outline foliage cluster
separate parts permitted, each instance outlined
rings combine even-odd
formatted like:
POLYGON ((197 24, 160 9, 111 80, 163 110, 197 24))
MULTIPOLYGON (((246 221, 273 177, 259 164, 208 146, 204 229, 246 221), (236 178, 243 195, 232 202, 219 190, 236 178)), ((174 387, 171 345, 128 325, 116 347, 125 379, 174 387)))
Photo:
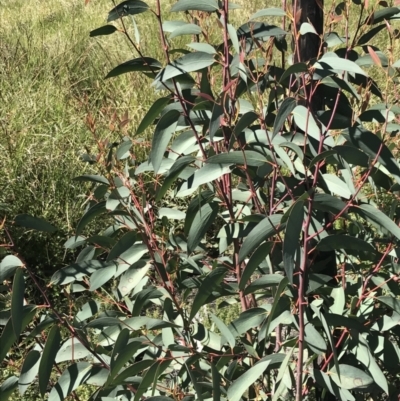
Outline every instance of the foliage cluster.
MULTIPOLYGON (((297 31, 293 9, 266 8, 257 12, 246 22, 234 28, 230 16, 241 11, 230 1, 202 0, 178 0, 171 7, 177 19, 165 21, 159 0, 152 6, 141 0, 126 0, 109 11, 107 25, 91 31, 91 37, 123 34, 135 51, 135 58, 113 68, 106 78, 137 71, 149 78, 158 96, 134 131, 117 142, 97 141, 97 152, 83 155, 92 172, 77 177, 74 183, 87 183, 87 208, 64 247, 77 253, 76 261, 54 273, 48 286, 62 286, 68 306, 57 308, 22 255, 7 255, 0 264, 2 298, 0 360, 12 362, 11 348, 16 341, 28 349, 19 376, 9 376, 0 388, 4 400, 17 388, 22 396, 30 385, 53 401, 72 396, 79 400, 78 386, 91 386, 90 400, 250 400, 310 399, 325 400, 397 399, 400 388, 400 263, 399 192, 400 168, 391 140, 400 130, 400 110, 398 89, 400 61, 393 59, 400 9, 382 2, 370 8, 365 2, 354 0, 331 6, 325 31, 324 46, 318 59, 292 63, 302 37, 316 34, 313 26, 304 22, 297 31), (156 20, 164 60, 141 52, 141 34, 135 22, 141 13, 156 20), (42 305, 25 297, 26 283, 33 283, 42 296, 42 305), (384 52, 373 44, 375 36, 384 30, 390 44, 384 52), (384 89, 366 70, 375 66, 386 78, 384 89), (356 8, 359 18, 355 32, 349 30, 350 10, 356 8), (151 144, 140 136, 154 125, 151 144), (235 315, 216 312, 233 306, 240 310, 235 315), (190 38, 185 48, 174 45, 179 37, 190 38), (335 32, 337 23, 345 25, 344 35, 335 32), (217 313, 207 313, 212 324, 204 320, 204 307, 217 313), (314 110, 315 98, 320 97, 323 107, 314 110), (280 26, 269 23, 280 19, 280 26)), ((52 233, 57 229, 45 220, 24 214, 14 220, 21 227, 52 233)), ((96 119, 90 114, 85 123, 97 139, 96 119)))

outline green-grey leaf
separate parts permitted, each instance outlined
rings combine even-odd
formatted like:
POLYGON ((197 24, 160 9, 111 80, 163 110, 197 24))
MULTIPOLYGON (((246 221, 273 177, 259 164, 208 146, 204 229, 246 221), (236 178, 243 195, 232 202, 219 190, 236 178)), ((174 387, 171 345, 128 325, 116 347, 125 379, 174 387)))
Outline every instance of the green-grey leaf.
POLYGON ((371 244, 360 238, 354 237, 347 235, 341 234, 339 235, 329 235, 324 238, 318 243, 317 247, 319 250, 324 252, 329 251, 343 249, 359 251, 364 251, 375 252, 375 248, 371 244))
POLYGON ((153 138, 150 159, 154 168, 154 171, 157 173, 161 165, 162 160, 167 147, 172 135, 175 131, 178 123, 178 119, 180 115, 180 112, 176 110, 170 110, 162 116, 157 125, 155 131, 153 138))
POLYGON ((243 151, 234 151, 227 153, 221 153, 217 155, 212 156, 207 159, 207 163, 214 164, 233 164, 240 165, 257 166, 261 166, 268 162, 265 156, 258 152, 250 150, 245 150, 243 151))
POLYGON ((221 345, 224 345, 224 340, 226 340, 229 344, 229 346, 233 349, 236 343, 234 335, 232 333, 222 320, 221 320, 216 316, 214 314, 210 313, 211 318, 214 322, 221 333, 223 337, 222 336, 222 341, 221 345))
POLYGON ((304 216, 304 201, 298 200, 292 207, 286 224, 285 235, 283 245, 283 259, 284 267, 285 271, 290 283, 293 284, 293 274, 295 267, 295 255, 299 248, 299 240, 302 228, 304 216))
POLYGON ((131 72, 145 72, 147 73, 156 72, 162 68, 162 66, 159 61, 153 58, 147 57, 139 58, 130 60, 119 65, 110 71, 105 78, 107 79, 113 77, 119 76, 119 75, 131 72))
POLYGON ((201 29, 198 25, 189 23, 186 23, 186 24, 175 29, 174 29, 170 35, 170 39, 183 35, 197 35, 201 34, 202 30, 201 29))
POLYGON ((15 223, 20 226, 26 228, 44 232, 53 233, 58 229, 44 219, 32 216, 25 214, 20 214, 15 217, 15 223))
POLYGON ((23 268, 18 268, 14 277, 12 290, 11 307, 11 317, 13 324, 14 333, 16 338, 18 339, 21 333, 22 329, 22 323, 24 302, 25 290, 25 283, 23 273, 23 268))
POLYGON ((62 401, 73 391, 83 383, 90 377, 90 373, 92 368, 91 364, 87 362, 78 362, 71 365, 63 372, 56 385, 52 389, 49 396, 48 401, 62 401))
POLYGON ((289 115, 290 115, 296 106, 296 101, 295 99, 290 97, 286 97, 279 107, 274 123, 272 139, 274 137, 281 131, 284 124, 289 115))
POLYGON ((125 16, 129 15, 133 15, 142 13, 148 10, 149 6, 144 2, 140 0, 127 0, 119 4, 110 11, 106 22, 111 22, 125 16))
POLYGON ((160 71, 155 79, 164 82, 170 79, 185 73, 197 71, 212 65, 214 62, 214 57, 212 54, 204 52, 191 52, 173 61, 160 71))
POLYGON ((366 386, 373 383, 373 378, 360 369, 350 365, 344 364, 339 364, 340 372, 340 380, 335 368, 335 367, 329 372, 328 372, 333 380, 337 383, 339 387, 349 390, 355 389, 366 386))
POLYGON ((83 175, 81 176, 76 177, 72 180, 80 182, 90 182, 102 184, 107 185, 107 186, 110 185, 108 180, 103 176, 95 175, 83 175))
POLYGON ((39 365, 41 354, 38 350, 31 350, 25 358, 20 374, 18 382, 19 391, 21 395, 23 395, 37 375, 39 369, 39 365))
POLYGON ((136 131, 136 135, 140 134, 146 130, 154 121, 159 115, 161 112, 171 100, 171 96, 168 96, 157 99, 148 110, 146 114, 143 118, 136 131))
POLYGON ((223 267, 218 267, 211 271, 203 280, 193 301, 189 317, 190 322, 200 309, 201 307, 205 305, 205 302, 212 292, 215 287, 218 286, 227 272, 227 269, 223 267))
POLYGON ((17 387, 18 381, 18 377, 14 376, 10 376, 3 382, 0 388, 0 397, 2 401, 7 401, 17 387))
POLYGON ((172 6, 171 10, 172 12, 187 11, 195 11, 214 12, 218 10, 219 8, 218 4, 216 0, 195 0, 197 1, 189 0, 180 0, 172 6))
POLYGON ((239 401, 246 390, 254 383, 255 383, 267 368, 271 361, 269 360, 261 360, 248 370, 231 384, 228 389, 228 397, 229 401, 239 401))
POLYGON ((273 242, 266 242, 268 243, 261 244, 255 251, 250 258, 245 267, 240 278, 239 289, 242 290, 246 287, 247 284, 254 272, 265 259, 271 250, 274 244, 273 242))
POLYGON ((91 31, 89 35, 90 35, 90 37, 100 36, 109 35, 117 31, 117 28, 115 26, 111 25, 106 25, 91 31))
POLYGON ((48 335, 46 343, 43 350, 42 357, 40 361, 39 370, 39 388, 41 396, 44 397, 44 395, 47 391, 47 387, 49 382, 54 362, 58 351, 60 347, 61 338, 60 331, 57 325, 54 325, 50 331, 48 335))
POLYGON ((19 267, 21 267, 24 265, 22 261, 17 257, 13 255, 6 255, 0 264, 0 283, 1 283, 9 277, 14 274, 15 270, 19 267))
POLYGON ((88 210, 83 216, 79 222, 76 229, 76 237, 78 237, 87 224, 94 219, 94 218, 103 213, 106 212, 106 203, 107 202, 103 201, 97 203, 88 210))
POLYGON ((286 16, 286 11, 280 8, 266 8, 268 9, 263 9, 258 11, 249 18, 251 20, 261 17, 268 16, 286 16))
POLYGON ((239 262, 241 262, 254 250, 264 241, 280 231, 284 228, 284 225, 279 225, 282 218, 282 214, 276 214, 265 218, 259 223, 253 229, 244 241, 242 246, 239 252, 239 262))
POLYGON ((360 74, 366 76, 368 76, 356 63, 348 59, 341 58, 337 56, 333 56, 332 53, 325 55, 316 62, 313 66, 317 69, 328 70, 332 70, 335 72, 339 71, 343 71, 360 74))

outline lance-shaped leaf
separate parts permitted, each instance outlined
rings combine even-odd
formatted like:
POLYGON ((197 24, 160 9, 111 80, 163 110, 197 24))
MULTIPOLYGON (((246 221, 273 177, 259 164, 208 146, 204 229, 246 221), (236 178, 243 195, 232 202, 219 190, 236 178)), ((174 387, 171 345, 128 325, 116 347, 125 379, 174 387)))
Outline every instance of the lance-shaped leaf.
POLYGON ((162 116, 157 125, 155 131, 153 138, 152 145, 152 149, 150 157, 150 160, 154 168, 154 171, 157 173, 161 165, 162 160, 167 147, 172 135, 175 131, 178 123, 178 119, 180 115, 180 112, 176 110, 170 110, 162 116))
POLYGON ((345 249, 350 250, 375 252, 375 248, 371 244, 360 238, 354 237, 347 235, 342 234, 338 235, 330 235, 325 237, 318 243, 317 248, 321 251, 326 252, 334 250, 345 249))
POLYGON ((118 76, 125 73, 134 72, 144 72, 148 73, 155 72, 159 71, 162 67, 159 61, 153 58, 147 57, 139 58, 130 60, 119 65, 110 71, 105 78, 109 78, 118 76))
POLYGON ((18 377, 14 376, 10 376, 1 384, 0 391, 0 397, 2 401, 7 401, 17 387, 18 381, 18 377))
POLYGON ((171 100, 171 96, 168 96, 157 99, 148 110, 146 114, 143 118, 136 131, 136 135, 140 134, 146 130, 154 121, 160 114, 161 112, 167 105, 171 100))
POLYGON ((214 12, 218 10, 219 8, 218 4, 216 0, 198 0, 194 1, 190 0, 180 0, 174 4, 171 9, 172 12, 187 11, 195 11, 214 12))
POLYGON ((368 76, 356 63, 350 60, 339 57, 332 53, 327 53, 314 64, 314 66, 317 70, 319 69, 326 70, 330 70, 334 72, 339 72, 343 71, 352 73, 356 73, 361 75, 368 76))
POLYGON ((26 228, 44 232, 53 233, 58 229, 44 219, 32 216, 25 214, 21 214, 15 217, 15 223, 20 226, 26 228))
POLYGON ((15 270, 19 267, 21 267, 24 265, 22 261, 20 259, 13 255, 6 255, 0 264, 0 283, 7 279, 14 274, 15 270))
POLYGON ((24 301, 25 281, 24 282, 23 269, 19 267, 14 277, 12 290, 11 309, 11 317, 15 336, 18 340, 22 330, 22 325, 24 301))
POLYGON ((76 237, 78 237, 87 224, 91 221, 97 216, 105 212, 106 212, 106 203, 107 202, 104 201, 97 203, 88 210, 83 216, 79 222, 76 229, 76 237))
POLYGON ((274 244, 273 242, 269 242, 260 245, 252 255, 243 270, 239 285, 239 289, 242 290, 245 288, 254 272, 265 259, 271 250, 274 244))
POLYGON ((257 224, 250 233, 244 241, 242 246, 239 252, 239 262, 241 262, 253 251, 264 241, 266 240, 283 229, 285 226, 284 224, 280 225, 280 222, 282 218, 282 214, 276 214, 267 217, 257 224))
POLYGON ((303 131, 308 135, 319 141, 321 135, 321 131, 316 122, 313 116, 307 108, 301 105, 299 105, 294 108, 292 113, 294 118, 295 124, 303 131))
POLYGON ((210 313, 211 318, 216 325, 218 329, 221 333, 223 337, 222 336, 221 342, 221 346, 225 344, 225 340, 226 341, 230 344, 228 345, 233 349, 235 345, 235 338, 231 331, 229 329, 222 320, 221 320, 216 316, 214 314, 210 313))
POLYGON ((294 98, 288 97, 284 99, 284 100, 278 109, 277 115, 274 122, 273 133, 272 138, 276 135, 281 131, 284 124, 289 115, 290 115, 296 106, 296 101, 294 98))
POLYGON ((364 387, 374 382, 373 381, 372 377, 360 369, 356 367, 350 365, 344 364, 339 364, 340 372, 340 379, 335 367, 329 372, 331 378, 336 382, 338 386, 344 389, 351 390, 356 389, 360 387, 364 387))
POLYGON ((39 369, 39 365, 41 354, 38 350, 31 350, 26 357, 22 366, 18 382, 19 391, 21 395, 23 395, 35 378, 37 374, 39 369))
POLYGON ((283 245, 283 259, 284 267, 285 271, 290 283, 293 284, 293 274, 295 267, 295 257, 296 253, 299 249, 299 238, 301 233, 304 216, 304 201, 298 201, 292 206, 286 225, 285 235, 283 245))
POLYGON ((119 4, 110 11, 106 22, 111 22, 125 16, 129 15, 133 15, 142 13, 148 10, 149 6, 144 2, 140 0, 127 0, 119 4))
POLYGON ((202 30, 201 29, 198 25, 189 23, 187 23, 183 25, 178 27, 179 28, 174 29, 170 35, 170 39, 180 36, 185 35, 197 35, 201 34, 202 30))
POLYGON ((380 228, 384 228, 397 238, 400 239, 400 229, 388 216, 378 209, 372 205, 364 203, 362 203, 357 206, 354 206, 349 209, 349 211, 357 214, 368 221, 372 222, 376 227, 380 228))
POLYGON ((264 9, 260 10, 254 14, 248 19, 252 20, 260 17, 269 16, 286 16, 286 11, 281 8, 266 8, 268 9, 264 9))
POLYGON ((39 367, 39 387, 40 393, 43 397, 47 390, 47 386, 49 382, 54 362, 58 351, 60 347, 61 338, 60 331, 57 325, 54 325, 50 331, 45 346, 43 350, 42 356, 39 367))
POLYGON ((100 36, 109 35, 113 33, 118 30, 115 26, 111 25, 106 25, 91 31, 89 35, 90 35, 90 37, 100 36))
MULTIPOLYGON (((0 338, 0 364, 6 356, 10 349, 12 345, 17 339, 15 335, 13 327, 12 318, 10 317, 7 322, 5 326, 2 330, 0 338)), ((36 313, 36 305, 27 305, 23 307, 22 330, 31 322, 36 313)))
POLYGON ((156 77, 155 81, 159 80, 163 82, 180 75, 190 72, 198 71, 211 65, 214 63, 214 55, 204 52, 191 52, 173 61, 160 71, 156 77))
POLYGON ((359 127, 353 127, 348 129, 348 134, 343 135, 349 139, 351 143, 369 155, 371 159, 375 159, 385 167, 400 185, 400 168, 399 164, 394 157, 387 146, 382 141, 379 137, 371 132, 359 127))
POLYGON ((160 201, 174 182, 188 165, 192 163, 196 160, 193 156, 184 156, 179 158, 178 158, 170 169, 161 187, 158 191, 156 197, 156 201, 160 201))
POLYGON ((231 384, 228 389, 228 397, 229 401, 239 401, 244 393, 251 385, 255 383, 264 372, 267 368, 271 361, 270 359, 263 359, 255 364, 255 365, 248 370, 231 384))
POLYGON ((190 313, 189 320, 190 322, 204 304, 205 305, 207 299, 210 295, 215 287, 218 286, 227 272, 227 269, 223 267, 218 267, 210 272, 203 280, 193 301, 190 313))
POLYGON ((201 185, 208 183, 217 179, 222 176, 231 172, 230 164, 205 164, 203 167, 195 171, 194 174, 189 177, 186 182, 183 183, 179 189, 178 193, 175 196, 180 197, 186 196, 191 194, 201 185))
POLYGON ((211 156, 207 161, 207 163, 214 164, 233 164, 240 165, 257 166, 255 167, 261 166, 269 162, 265 156, 258 152, 250 150, 245 150, 243 151, 234 151, 227 153, 221 153, 217 155, 211 156))
POLYGON ((73 391, 78 387, 89 379, 92 368, 91 364, 87 362, 79 362, 71 365, 63 372, 56 385, 52 389, 49 396, 48 401, 62 401, 73 391))
POLYGON ((212 202, 204 205, 199 209, 196 215, 191 224, 188 236, 187 249, 188 254, 192 253, 206 233, 212 224, 215 220, 218 214, 218 204, 212 202))
POLYGON ((56 363, 67 361, 72 361, 78 359, 84 358, 92 354, 77 338, 71 338, 65 341, 58 351, 55 360, 56 363))

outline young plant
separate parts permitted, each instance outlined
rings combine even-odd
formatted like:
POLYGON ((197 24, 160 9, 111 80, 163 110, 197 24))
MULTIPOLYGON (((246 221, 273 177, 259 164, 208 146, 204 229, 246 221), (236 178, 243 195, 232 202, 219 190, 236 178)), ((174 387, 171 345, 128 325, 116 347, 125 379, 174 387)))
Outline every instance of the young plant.
MULTIPOLYGON (((39 344, 26 355, 20 377, 9 380, 23 392, 37 375, 42 396, 52 379, 49 401, 62 400, 83 383, 95 386, 89 400, 113 399, 186 400, 303 400, 397 400, 400 382, 399 215, 400 167, 391 142, 400 127, 398 99, 399 62, 393 60, 392 45, 386 55, 371 43, 381 30, 392 44, 396 39, 394 25, 400 18, 400 9, 382 2, 370 9, 365 2, 349 0, 332 7, 326 15, 325 29, 315 58, 301 55, 308 38, 321 32, 303 17, 296 0, 292 7, 262 9, 243 22, 240 8, 227 0, 179 0, 172 5, 173 20, 166 22, 160 0, 153 7, 141 0, 127 0, 110 10, 108 24, 91 32, 91 36, 123 34, 134 49, 135 58, 115 67, 107 77, 138 71, 149 78, 149 89, 161 93, 137 128, 122 140, 108 144, 98 141, 99 154, 86 156, 94 171, 75 180, 91 184, 86 210, 64 247, 80 251, 75 263, 56 272, 48 285, 63 286, 72 310, 70 317, 56 310, 37 281, 48 310, 24 303, 24 275, 35 281, 34 273, 15 256, 6 256, 1 265, 2 281, 14 275, 9 316, 0 340, 2 360, 21 333, 39 344), (143 51, 134 15, 157 20, 163 60, 143 51), (385 90, 365 69, 372 66, 386 76, 385 90), (175 48, 175 38, 188 39, 186 48, 175 48), (151 143, 136 139, 151 131, 151 143), (51 375, 53 365, 62 372, 56 380, 51 375), (357 26, 352 28, 350 15, 358 14, 357 26), (225 311, 239 305, 238 314, 225 311), (282 26, 269 24, 279 17, 282 26), (345 33, 337 32, 339 19, 345 33)), ((96 139, 96 122, 90 117, 87 124, 96 139)))

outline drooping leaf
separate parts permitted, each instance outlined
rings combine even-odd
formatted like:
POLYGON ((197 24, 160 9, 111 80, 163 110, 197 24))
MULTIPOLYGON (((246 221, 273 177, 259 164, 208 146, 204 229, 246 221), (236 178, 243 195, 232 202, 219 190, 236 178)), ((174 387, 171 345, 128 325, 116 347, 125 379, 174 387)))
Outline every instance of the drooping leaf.
POLYGON ((269 242, 260 245, 251 256, 244 269, 243 270, 239 285, 239 289, 242 290, 246 287, 254 272, 265 259, 270 252, 273 246, 273 242, 269 242))
POLYGON ((192 253, 206 233, 211 225, 215 220, 218 214, 218 205, 214 202, 203 205, 199 210, 193 220, 189 231, 187 245, 187 250, 188 254, 192 253))
POLYGON ((346 183, 347 182, 342 181, 339 177, 333 174, 324 174, 322 175, 325 182, 330 192, 339 196, 345 199, 349 199, 352 195, 351 191, 348 187, 346 183))
POLYGON ((18 268, 14 277, 12 290, 11 309, 11 317, 15 336, 18 340, 22 330, 23 309, 24 305, 25 287, 25 283, 22 268, 18 268))
MULTIPOLYGON (((7 322, 5 326, 2 330, 0 338, 0 364, 4 360, 12 345, 17 339, 15 336, 11 316, 7 322)), ((23 307, 22 330, 31 322, 36 313, 36 305, 27 305, 23 307)))
POLYGON ((209 53, 201 52, 191 52, 173 61, 169 64, 163 69, 159 72, 155 79, 157 81, 165 82, 177 76, 190 72, 198 71, 204 68, 211 66, 214 62, 214 55, 209 53))
POLYGON ((26 228, 44 232, 53 233, 57 231, 57 228, 55 227, 44 219, 32 216, 25 214, 20 214, 15 217, 15 223, 20 226, 26 228))
POLYGON ((44 395, 47 391, 47 387, 49 382, 53 366, 57 353, 59 349, 61 340, 61 336, 60 331, 57 325, 54 325, 50 331, 48 335, 46 343, 43 350, 42 355, 39 366, 39 388, 41 396, 44 397, 44 395))
POLYGON ((122 74, 133 72, 141 72, 150 73, 159 71, 162 67, 159 61, 153 58, 149 57, 144 57, 142 58, 138 58, 130 60, 119 65, 113 69, 106 75, 105 79, 118 76, 122 74))
POLYGON ((78 362, 69 366, 64 371, 60 377, 56 385, 52 389, 49 395, 48 401, 62 401, 73 391, 77 388, 89 378, 91 373, 92 365, 87 362, 78 362))
POLYGON ((241 313, 237 319, 230 323, 228 327, 235 337, 240 336, 244 333, 252 328, 260 325, 265 319, 268 315, 267 309, 256 307, 258 308, 252 308, 245 311, 241 313))
POLYGON ((94 272, 93 273, 90 278, 90 286, 89 291, 95 291, 99 288, 101 287, 112 278, 115 274, 117 270, 117 268, 116 264, 112 264, 110 265, 105 267, 94 272))
POLYGON ((163 359, 165 360, 160 359, 155 362, 154 363, 143 376, 143 377, 137 390, 134 399, 134 401, 140 400, 142 396, 154 382, 154 390, 159 377, 165 370, 166 370, 171 363, 173 359, 163 359))
POLYGON ((57 353, 55 360, 56 363, 67 361, 72 361, 77 359, 81 359, 91 355, 91 351, 86 347, 76 338, 70 338, 62 344, 57 353))
POLYGON ((0 388, 0 397, 2 401, 7 401, 17 387, 18 383, 18 377, 14 376, 10 376, 3 382, 0 388))
POLYGON ((321 131, 316 122, 313 116, 307 108, 301 105, 297 105, 292 112, 294 119, 296 125, 303 131, 315 139, 319 141, 321 135, 321 131))
POLYGON ((327 349, 327 347, 324 339, 321 335, 316 329, 312 323, 308 322, 307 322, 304 328, 305 332, 305 336, 304 338, 306 342, 312 351, 319 355, 323 354, 327 349))
POLYGON ((245 150, 243 151, 234 151, 227 153, 221 153, 217 155, 212 156, 207 159, 207 163, 214 164, 231 164, 253 166, 261 166, 268 162, 267 158, 263 155, 255 151, 249 150, 245 150))
POLYGON ((227 393, 229 401, 239 401, 246 390, 254 383, 255 383, 267 368, 270 363, 270 360, 262 360, 258 362, 252 367, 243 374, 230 385, 228 389, 228 393, 227 393))
POLYGON ((356 213, 367 220, 373 223, 377 227, 386 229, 386 230, 400 240, 400 228, 384 213, 372 205, 364 203, 360 203, 359 205, 351 207, 349 211, 356 213))
POLYGON ((216 0, 200 0, 196 1, 188 0, 180 0, 174 4, 171 9, 172 12, 187 11, 195 11, 214 12, 218 10, 219 8, 218 4, 216 0))
POLYGON ((118 30, 115 26, 111 25, 106 25, 91 31, 89 35, 90 35, 90 37, 100 36, 109 35, 113 33, 118 30))
POLYGON ((176 110, 170 110, 162 116, 157 125, 155 131, 153 138, 150 159, 154 168, 155 173, 157 173, 161 165, 162 160, 164 156, 164 153, 172 136, 176 129, 180 112, 176 110))
POLYGON ((0 283, 7 279, 14 274, 15 270, 19 267, 21 267, 24 265, 22 261, 17 257, 13 255, 6 255, 0 264, 0 283))
POLYGON ((383 29, 386 27, 386 24, 382 24, 373 28, 367 32, 365 33, 358 39, 357 44, 359 46, 366 44, 374 37, 383 29))
POLYGON ((21 395, 23 395, 35 378, 38 372, 41 355, 38 350, 31 350, 25 358, 20 374, 18 382, 19 391, 21 395))
MULTIPOLYGON (((257 290, 265 289, 274 286, 278 286, 284 277, 285 276, 283 276, 279 274, 265 274, 267 275, 263 275, 251 283, 246 287, 244 292, 245 294, 249 294, 254 292, 257 290)), ((262 244, 261 247, 263 246, 262 244)))
POLYGON ((378 10, 373 13, 372 17, 368 17, 368 24, 374 24, 382 22, 385 20, 388 20, 395 15, 400 13, 400 11, 399 7, 385 7, 385 8, 378 10))
POLYGON ((220 177, 231 172, 230 164, 205 164, 203 167, 196 171, 180 186, 179 190, 176 195, 178 197, 183 197, 191 194, 197 190, 199 186, 210 182, 215 180, 220 177))
POLYGON ((118 289, 122 297, 123 297, 130 293, 142 279, 146 274, 151 266, 151 264, 144 261, 139 261, 137 264, 133 264, 121 277, 118 289))
POLYGON ((320 251, 327 252, 329 251, 343 249, 359 251, 368 251, 374 253, 375 249, 371 244, 360 238, 354 237, 347 235, 341 234, 339 235, 330 235, 325 237, 318 243, 317 247, 320 251))
POLYGON ((359 368, 350 365, 344 364, 340 364, 340 380, 335 368, 335 367, 328 372, 333 380, 338 384, 338 386, 344 389, 351 390, 356 389, 360 387, 364 387, 374 382, 373 381, 372 377, 367 374, 359 368))
POLYGON ((212 54, 215 54, 216 52, 215 48, 209 44, 208 43, 204 43, 194 42, 186 45, 196 51, 204 52, 212 54))
POLYGON ((90 182, 102 184, 109 186, 110 184, 108 180, 108 179, 103 176, 97 175, 83 175, 81 176, 76 177, 72 180, 80 182, 90 182))
POLYGON ((161 112, 167 105, 171 100, 171 96, 168 96, 157 99, 148 110, 146 114, 143 118, 136 131, 136 135, 140 134, 146 130, 154 121, 160 114, 161 112))
POLYGON ((125 16, 129 15, 133 15, 142 13, 148 10, 149 6, 144 2, 140 0, 126 0, 119 4, 110 11, 106 22, 111 22, 125 16))
POLYGON ((223 267, 218 267, 211 271, 203 280, 193 301, 189 317, 190 322, 204 304, 205 306, 205 302, 212 292, 215 287, 218 286, 227 272, 227 269, 223 267))
POLYGON ((378 301, 383 303, 388 306, 393 310, 400 314, 400 300, 392 296, 381 296, 377 298, 378 301))
POLYGON ((116 156, 117 160, 122 160, 128 158, 130 155, 130 150, 132 146, 133 143, 132 142, 130 139, 126 139, 122 141, 117 148, 116 152, 116 156))
POLYGON ((102 201, 97 203, 88 210, 87 211, 82 217, 79 222, 76 229, 76 237, 78 237, 89 222, 91 222, 94 218, 103 213, 106 212, 106 201, 102 201))
POLYGON ((226 340, 229 344, 229 346, 233 349, 236 343, 234 335, 232 333, 222 320, 221 320, 215 315, 211 313, 210 314, 211 318, 221 333, 223 337, 222 336, 222 341, 221 345, 224 345, 224 340, 226 340))
POLYGON ((298 200, 292 207, 288 219, 286 223, 285 235, 283 245, 283 259, 284 267, 285 271, 290 283, 293 284, 293 275, 295 268, 295 259, 296 253, 299 249, 299 241, 303 223, 304 215, 304 201, 298 200))
POLYGON ((158 191, 156 197, 156 201, 160 201, 164 196, 173 183, 179 176, 184 169, 190 164, 197 160, 192 156, 184 156, 177 159, 175 163, 173 164, 164 180, 164 181, 161 187, 158 191))
POLYGON ((284 224, 280 225, 280 222, 282 218, 282 214, 276 214, 265 218, 259 223, 253 229, 244 241, 242 246, 239 252, 239 262, 241 262, 254 250, 264 241, 281 231, 285 226, 284 224))
POLYGON ((114 246, 109 253, 107 257, 107 261, 111 261, 117 259, 127 251, 134 245, 137 240, 137 236, 136 232, 132 231, 129 231, 123 235, 114 246))
POLYGON ((201 34, 202 30, 201 29, 198 25, 189 23, 186 23, 186 24, 177 28, 173 30, 169 37, 171 39, 179 36, 186 35, 197 35, 201 34))
POLYGON ((360 68, 356 63, 348 59, 345 59, 337 56, 332 53, 328 53, 320 58, 314 65, 315 69, 330 70, 334 72, 342 71, 360 74, 361 75, 368 76, 365 71, 360 68))
POLYGON ((249 18, 251 20, 261 17, 268 16, 286 16, 286 11, 281 8, 266 8, 268 9, 263 9, 258 11, 249 18))
POLYGON ((372 160, 376 159, 380 163, 392 174, 396 181, 400 184, 400 168, 399 164, 394 157, 387 146, 383 143, 379 137, 371 132, 359 127, 353 127, 348 129, 348 134, 344 135, 349 138, 352 144, 365 152, 372 160))
POLYGON ((296 107, 296 101, 295 99, 290 97, 286 97, 280 106, 278 110, 276 118, 274 122, 274 125, 272 138, 280 132, 286 120, 296 107))

